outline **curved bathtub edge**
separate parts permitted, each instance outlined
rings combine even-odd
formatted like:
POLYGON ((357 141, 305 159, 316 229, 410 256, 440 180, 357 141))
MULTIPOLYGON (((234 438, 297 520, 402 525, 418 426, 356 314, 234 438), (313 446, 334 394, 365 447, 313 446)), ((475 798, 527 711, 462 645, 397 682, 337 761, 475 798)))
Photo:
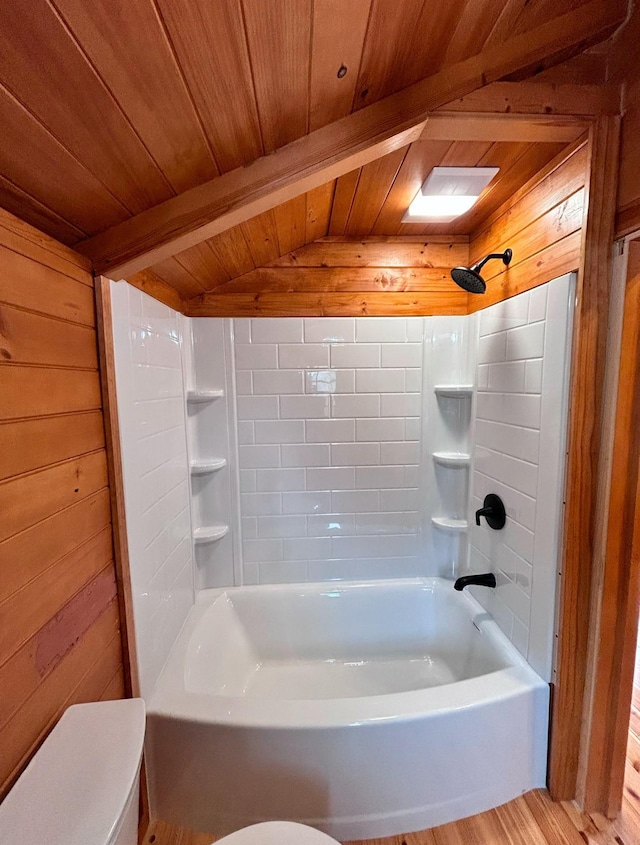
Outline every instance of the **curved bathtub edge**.
MULTIPOLYGON (((352 699, 302 700, 243 699, 185 691, 184 656, 192 633, 214 600, 233 591, 215 590, 195 605, 148 707, 147 760, 152 811, 160 818, 220 836, 253 823, 278 818, 312 824, 339 840, 379 838, 432 827, 488 810, 545 784, 550 689, 473 599, 462 594, 454 600, 468 612, 468 619, 508 660, 505 668, 440 687, 352 699)), ((397 580, 390 585, 424 586, 449 593, 449 583, 430 584, 437 579, 397 580)), ((333 589, 325 585, 302 585, 302 590, 333 589)), ((271 592, 297 588, 289 585, 263 588, 271 592)))
POLYGON ((543 788, 546 784, 540 783, 517 790, 511 783, 494 783, 489 787, 471 795, 467 795, 436 806, 426 806, 406 812, 359 818, 330 819, 325 822, 317 819, 297 820, 316 828, 341 842, 384 838, 419 832, 460 820, 491 810, 518 798, 534 789, 543 788))
POLYGON ((428 717, 413 724, 368 725, 317 732, 306 730, 290 731, 215 725, 202 726, 150 713, 146 755, 151 768, 150 794, 153 811, 163 819, 220 836, 260 821, 279 818, 310 824, 341 841, 384 837, 429 828, 494 808, 545 784, 549 688, 538 688, 501 702, 499 706, 452 714, 449 729, 428 717), (347 757, 336 768, 336 754, 347 757), (172 773, 168 779, 159 773, 172 773))

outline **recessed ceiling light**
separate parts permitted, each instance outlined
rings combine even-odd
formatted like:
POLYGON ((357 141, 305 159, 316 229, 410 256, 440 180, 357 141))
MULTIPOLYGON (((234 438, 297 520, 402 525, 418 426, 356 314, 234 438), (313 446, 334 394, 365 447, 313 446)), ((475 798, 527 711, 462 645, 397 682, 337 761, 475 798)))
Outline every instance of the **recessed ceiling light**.
POLYGON ((472 207, 486 187, 500 170, 496 167, 434 167, 403 217, 401 222, 448 222, 463 214, 472 207))

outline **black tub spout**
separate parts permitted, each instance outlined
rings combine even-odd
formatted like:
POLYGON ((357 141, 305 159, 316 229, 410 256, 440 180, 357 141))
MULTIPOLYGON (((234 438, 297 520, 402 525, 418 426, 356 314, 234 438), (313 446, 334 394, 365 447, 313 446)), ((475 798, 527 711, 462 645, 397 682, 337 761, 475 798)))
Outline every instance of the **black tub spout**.
POLYGON ((472 585, 478 585, 493 588, 497 588, 496 579, 494 573, 487 573, 483 574, 477 574, 460 577, 454 582, 454 590, 461 591, 466 587, 472 585))

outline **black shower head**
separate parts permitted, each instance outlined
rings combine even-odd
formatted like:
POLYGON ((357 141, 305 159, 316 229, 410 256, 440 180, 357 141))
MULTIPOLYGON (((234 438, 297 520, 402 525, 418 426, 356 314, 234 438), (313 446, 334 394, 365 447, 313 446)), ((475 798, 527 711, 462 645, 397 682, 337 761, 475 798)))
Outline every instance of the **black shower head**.
POLYGON ((456 267, 451 272, 451 277, 460 287, 469 292, 479 294, 484 293, 486 289, 486 284, 481 275, 472 268, 460 267, 456 267))
POLYGON ((469 293, 480 294, 486 292, 486 284, 480 273, 483 266, 491 259, 501 259, 507 267, 512 259, 512 249, 506 249, 504 253, 496 254, 490 254, 481 261, 470 268, 466 267, 456 267, 451 272, 451 276, 454 282, 469 293))

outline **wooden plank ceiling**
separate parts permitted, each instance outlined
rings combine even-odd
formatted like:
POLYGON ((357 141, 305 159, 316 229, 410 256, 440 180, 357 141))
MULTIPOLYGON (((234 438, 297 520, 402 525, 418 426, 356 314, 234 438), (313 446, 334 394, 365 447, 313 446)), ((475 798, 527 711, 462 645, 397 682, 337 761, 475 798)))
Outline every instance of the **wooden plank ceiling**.
POLYGON ((418 141, 258 216, 152 267, 152 273, 173 288, 184 301, 214 289, 219 293, 226 293, 234 279, 258 268, 268 266, 291 251, 328 235, 353 239, 375 236, 424 236, 469 234, 563 149, 563 143, 474 142, 418 141), (472 210, 451 223, 415 224, 402 223, 402 216, 431 169, 437 165, 462 166, 497 166, 501 171, 472 210))
MULTIPOLYGON (((303 135, 405 87, 443 67, 586 4, 583 0, 524 3, 520 0, 453 0, 435 5, 427 0, 188 0, 178 4, 171 0, 36 0, 20 3, 0 3, 0 122, 4 141, 0 147, 0 205, 68 244, 75 244, 167 199, 270 152, 303 135)), ((210 260, 210 245, 189 252, 189 274, 197 267, 189 292, 201 287, 201 260, 205 260, 207 285, 247 269, 300 241, 302 220, 305 240, 341 226, 358 233, 397 223, 398 200, 415 167, 425 169, 421 161, 458 157, 455 149, 420 145, 394 155, 249 223, 218 245, 221 254, 210 260), (373 179, 376 184, 372 209, 360 188, 373 179)), ((478 160, 497 154, 512 158, 506 149, 471 146, 468 155, 478 160)), ((513 155, 526 161, 527 150, 517 149, 513 155)))

